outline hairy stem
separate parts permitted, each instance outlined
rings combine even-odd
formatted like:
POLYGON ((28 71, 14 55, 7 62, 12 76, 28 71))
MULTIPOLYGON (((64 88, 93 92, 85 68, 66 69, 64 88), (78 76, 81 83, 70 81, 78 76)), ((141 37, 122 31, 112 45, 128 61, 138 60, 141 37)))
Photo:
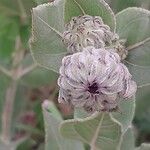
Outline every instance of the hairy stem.
POLYGON ((7 76, 11 77, 11 72, 2 66, 0 64, 0 72, 1 72, 7 76))
POLYGON ((24 76, 32 71, 36 68, 37 68, 38 65, 36 64, 31 64, 33 65, 26 67, 28 68, 23 69, 20 74, 19 77, 20 78, 24 76))
POLYGON ((13 58, 13 60, 11 72, 12 78, 10 83, 7 89, 6 88, 5 99, 2 115, 2 129, 1 138, 5 143, 9 143, 11 139, 11 130, 12 118, 14 107, 14 103, 16 95, 18 81, 18 77, 22 68, 21 64, 20 63, 22 60, 24 56, 24 51, 21 46, 21 42, 20 37, 16 37, 16 43, 15 52, 13 58))
POLYGON ((6 91, 5 102, 3 109, 2 118, 2 133, 1 137, 4 142, 6 143, 10 141, 11 133, 11 126, 12 118, 13 110, 14 102, 16 94, 17 86, 17 81, 13 80, 15 81, 12 81, 6 91))
POLYGON ((17 3, 18 1, 18 5, 20 10, 21 16, 20 16, 22 20, 23 23, 26 23, 27 19, 27 15, 23 4, 22 1, 23 0, 18 0, 17 3))

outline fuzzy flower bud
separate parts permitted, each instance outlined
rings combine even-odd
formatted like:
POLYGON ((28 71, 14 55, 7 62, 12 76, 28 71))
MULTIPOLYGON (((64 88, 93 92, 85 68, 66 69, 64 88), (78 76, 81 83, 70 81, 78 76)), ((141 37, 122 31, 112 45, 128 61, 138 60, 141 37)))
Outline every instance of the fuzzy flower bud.
POLYGON ((137 87, 135 82, 132 79, 132 77, 128 70, 126 66, 120 62, 120 58, 118 54, 114 52, 105 50, 104 48, 98 49, 93 48, 95 47, 87 47, 81 52, 75 53, 75 54, 64 57, 60 71, 60 76, 58 80, 58 84, 60 87, 59 98, 59 102, 66 102, 71 104, 76 107, 82 107, 86 109, 84 110, 91 111, 111 111, 117 108, 119 99, 122 98, 126 99, 132 97, 136 92, 137 87))
POLYGON ((112 31, 111 33, 110 27, 103 23, 102 19, 98 16, 94 16, 84 15, 85 16, 74 17, 66 26, 66 30, 63 35, 63 40, 67 47, 69 52, 72 53, 79 52, 83 50, 83 48, 87 47, 88 46, 92 46, 96 48, 101 48, 109 45, 115 40, 116 34, 115 35, 112 31))

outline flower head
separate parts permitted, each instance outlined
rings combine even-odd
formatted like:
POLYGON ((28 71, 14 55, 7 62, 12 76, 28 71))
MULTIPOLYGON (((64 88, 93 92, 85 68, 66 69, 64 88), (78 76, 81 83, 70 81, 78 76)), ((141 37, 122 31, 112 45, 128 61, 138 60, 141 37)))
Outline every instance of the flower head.
POLYGON ((111 47, 113 48, 114 52, 117 52, 121 58, 121 59, 125 59, 127 55, 127 52, 125 48, 121 42, 120 44, 119 36, 111 31, 109 26, 105 24, 99 16, 95 16, 83 15, 85 16, 74 17, 66 26, 66 30, 63 34, 63 40, 65 44, 67 47, 69 53, 74 53, 82 51, 82 50, 88 46, 92 46, 96 48, 111 47))
POLYGON ((60 76, 58 80, 58 84, 60 87, 59 98, 59 102, 67 102, 71 104, 76 107, 84 107, 88 111, 111 111, 116 108, 117 108, 118 104, 118 100, 121 98, 128 98, 132 97, 135 93, 137 88, 136 84, 132 79, 132 77, 127 68, 123 63, 122 65, 120 58, 118 54, 114 52, 105 50, 104 48, 98 49, 93 48, 95 47, 87 47, 81 52, 75 53, 75 54, 64 57, 60 71, 60 76))
POLYGON ((102 19, 98 16, 94 16, 84 15, 85 16, 74 17, 66 26, 66 30, 63 35, 64 37, 64 43, 67 45, 68 49, 69 52, 72 53, 78 52, 84 50, 82 49, 88 46, 93 46, 96 48, 101 48, 105 46, 110 45, 115 38, 119 38, 112 32, 111 33, 110 27, 103 23, 102 19))

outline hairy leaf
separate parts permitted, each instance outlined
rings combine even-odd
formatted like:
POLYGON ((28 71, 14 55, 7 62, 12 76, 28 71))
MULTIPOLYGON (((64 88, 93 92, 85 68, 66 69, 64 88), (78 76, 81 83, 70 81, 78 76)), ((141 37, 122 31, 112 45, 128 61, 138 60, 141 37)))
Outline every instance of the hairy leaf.
POLYGON ((121 142, 122 141, 121 143, 120 150, 134 150, 135 146, 135 141, 132 127, 129 127, 127 131, 123 134, 122 138, 121 142))
MULTIPOLYGON (((141 0, 126 0, 127 1, 119 0, 113 0, 113 1, 106 0, 106 2, 109 1, 109 3, 111 7, 111 9, 112 7, 115 12, 116 12, 120 11, 124 9, 133 6, 131 7, 136 6, 140 7, 140 4, 139 4, 141 0)), ((145 0, 142 0, 143 1, 145 0)))
POLYGON ((140 88, 137 92, 136 101, 136 109, 134 121, 135 122, 138 129, 140 129, 140 131, 145 133, 150 132, 150 108, 149 110, 150 102, 149 100, 150 96, 150 88, 149 86, 147 87, 140 88))
POLYGON ((100 150, 116 150, 116 149, 118 146, 120 139, 121 133, 121 129, 120 125, 113 120, 110 116, 109 114, 97 113, 96 113, 91 116, 84 119, 75 119, 64 121, 61 125, 60 130, 63 136, 67 136, 66 137, 80 140, 90 145, 93 150, 95 149, 100 150))
POLYGON ((117 33, 119 34, 120 38, 126 39, 127 41, 127 46, 132 45, 136 43, 140 42, 150 37, 150 29, 149 31, 150 25, 150 12, 147 10, 140 8, 130 7, 132 8, 128 8, 120 12, 116 15, 117 27, 117 33))
POLYGON ((38 87, 40 86, 52 84, 56 82, 58 74, 50 70, 48 70, 42 67, 36 66, 36 64, 34 64, 33 60, 31 56, 32 55, 27 55, 22 62, 24 69, 26 73, 25 74, 21 79, 21 83, 24 85, 32 87, 38 87))
POLYGON ((73 150, 84 150, 83 145, 79 142, 74 140, 66 139, 60 135, 59 130, 59 125, 62 120, 62 119, 59 113, 53 104, 47 101, 46 100, 43 104, 43 111, 45 126, 46 141, 45 150, 68 150, 66 149, 73 150))
MULTIPOLYGON (((119 110, 115 112, 112 112, 111 115, 113 119, 114 119, 121 124, 122 128, 122 132, 125 132, 129 127, 130 126, 131 126, 134 115, 135 109, 135 98, 133 97, 132 99, 126 100, 120 100, 119 105, 119 110)), ((84 118, 89 116, 90 114, 87 113, 87 112, 80 108, 76 108, 74 114, 74 118, 84 118)))
POLYGON ((64 4, 63 0, 59 1, 55 1, 54 3, 51 3, 40 5, 35 8, 33 8, 32 21, 32 37, 30 41, 31 45, 31 52, 34 59, 38 64, 48 69, 58 72, 59 67, 62 59, 66 53, 66 49, 62 41, 62 35, 61 35, 64 30, 63 13, 63 4, 64 4))
POLYGON ((150 60, 149 62, 150 56, 150 11, 140 8, 136 8, 132 7, 134 8, 128 8, 120 12, 116 15, 117 23, 117 33, 119 34, 120 38, 126 39, 127 40, 126 45, 129 52, 127 59, 125 62, 138 85, 140 86, 144 84, 150 83, 150 75, 149 77, 150 69, 150 60))
POLYGON ((121 100, 119 104, 119 111, 121 112, 114 112, 112 113, 112 117, 122 125, 122 132, 124 132, 129 128, 127 127, 131 126, 134 115, 135 109, 135 97, 131 98, 133 99, 123 100, 121 100))
MULTIPOLYGON (((144 67, 142 68, 146 67, 144 68, 147 69, 145 68, 150 69, 150 49, 149 51, 150 47, 150 37, 148 38, 143 41, 139 43, 136 44, 138 45, 133 46, 133 49, 132 46, 128 48, 131 48, 131 50, 129 50, 129 54, 127 60, 128 61, 132 64, 138 67, 144 67)), ((149 27, 150 29, 150 24, 149 27)), ((149 16, 150 18, 150 15, 149 16)))
POLYGON ((90 114, 86 112, 83 108, 74 108, 74 118, 85 118, 89 116, 90 116, 90 114))
POLYGON ((22 84, 28 86, 33 87, 37 87, 45 85, 49 85, 55 83, 57 79, 57 77, 58 75, 54 72, 50 70, 45 70, 47 69, 40 67, 38 67, 36 68, 28 74, 21 79, 22 84))

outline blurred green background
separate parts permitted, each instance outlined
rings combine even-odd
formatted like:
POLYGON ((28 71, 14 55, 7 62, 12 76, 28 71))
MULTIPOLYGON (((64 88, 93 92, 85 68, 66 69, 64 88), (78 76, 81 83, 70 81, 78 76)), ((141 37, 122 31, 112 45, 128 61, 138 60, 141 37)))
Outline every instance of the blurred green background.
MULTIPOLYGON (((50 0, 0 0, 0 132, 2 129, 2 113, 5 107, 5 101, 8 89, 11 85, 12 79, 8 72, 8 76, 3 73, 8 71, 13 72, 14 70, 18 72, 27 71, 21 76, 23 77, 17 79, 17 89, 14 101, 14 107, 12 115, 11 132, 11 139, 14 141, 23 137, 28 137, 18 148, 18 150, 43 150, 44 136, 43 118, 42 117, 41 104, 43 100, 52 97, 58 108, 66 118, 71 117, 71 108, 66 107, 57 103, 57 93, 58 89, 56 83, 57 78, 57 74, 51 71, 35 66, 30 53, 29 48, 29 39, 31 35, 31 9, 41 3, 50 2, 50 0)), ((150 87, 138 91, 138 98, 136 102, 136 111, 134 121, 135 128, 137 139, 137 145, 143 142, 150 142, 150 87)), ((150 0, 106 0, 109 4, 115 13, 116 13, 128 7, 141 7, 150 10, 150 0)))

